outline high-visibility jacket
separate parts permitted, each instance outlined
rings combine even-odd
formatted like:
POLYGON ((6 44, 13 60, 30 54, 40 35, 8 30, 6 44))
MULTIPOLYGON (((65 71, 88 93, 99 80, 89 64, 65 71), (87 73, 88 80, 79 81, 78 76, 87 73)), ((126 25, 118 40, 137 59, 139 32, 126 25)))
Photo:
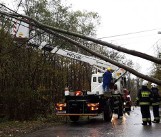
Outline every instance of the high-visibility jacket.
POLYGON ((151 90, 153 99, 152 103, 153 107, 155 105, 160 105, 161 97, 160 97, 158 88, 155 87, 151 88, 151 90))
POLYGON ((143 88, 139 89, 136 100, 137 100, 137 104, 141 105, 139 106, 144 105, 151 105, 153 98, 152 99, 152 94, 151 90, 146 87, 148 86, 143 86, 141 87, 143 88))

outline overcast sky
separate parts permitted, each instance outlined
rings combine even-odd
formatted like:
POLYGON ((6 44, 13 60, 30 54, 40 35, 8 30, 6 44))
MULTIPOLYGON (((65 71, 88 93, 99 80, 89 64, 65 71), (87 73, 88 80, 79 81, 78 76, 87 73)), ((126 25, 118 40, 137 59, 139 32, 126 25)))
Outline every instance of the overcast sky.
MULTIPOLYGON (((161 35, 157 34, 161 29, 161 0, 64 0, 68 3, 73 5, 72 6, 73 10, 79 10, 84 11, 82 10, 98 12, 101 18, 100 23, 101 23, 97 30, 97 38, 108 37, 110 38, 103 38, 102 40, 122 46, 126 48, 135 50, 149 54, 154 56, 155 54, 154 46, 156 45, 161 38, 161 35), (141 33, 135 33, 136 32, 141 32, 139 31, 144 31, 141 33), (130 35, 122 35, 124 34, 128 34, 130 35), (134 33, 134 34, 129 34, 130 33, 134 33), (149 31, 152 30, 154 31, 149 31), (120 35, 122 36, 117 36, 120 35), (113 36, 115 37, 110 37, 113 36)), ((135 63, 139 63, 142 68, 140 71, 145 74, 148 74, 150 69, 151 69, 151 62, 135 57, 133 57, 129 55, 127 55, 127 57, 132 59, 135 63)), ((7 0, 7 2, 12 1, 14 0, 7 0)), ((0 0, 3 1, 5 0, 0 0)))
MULTIPOLYGON (((101 17, 101 24, 99 28, 98 27, 97 36, 98 38, 105 37, 109 37, 111 38, 103 38, 102 40, 113 43, 126 48, 135 50, 149 54, 154 56, 156 52, 155 48, 154 50, 155 45, 161 41, 161 35, 158 35, 158 31, 161 31, 161 1, 159 0, 66 0, 72 3, 73 10, 80 10, 93 11, 98 12, 101 17), (127 34, 129 33, 133 33, 135 34, 124 35, 121 34, 127 34), (137 32, 141 32, 139 31, 144 31, 141 33, 134 33, 137 32), (122 35, 123 36, 117 36, 118 35, 122 35), (115 36, 116 37, 110 37, 111 36, 115 36), (152 31, 149 30, 154 30, 152 31)), ((142 68, 140 71, 143 73, 148 74, 152 66, 151 67, 151 62, 135 57, 128 55, 127 57, 132 59, 135 63, 139 63, 142 68)))

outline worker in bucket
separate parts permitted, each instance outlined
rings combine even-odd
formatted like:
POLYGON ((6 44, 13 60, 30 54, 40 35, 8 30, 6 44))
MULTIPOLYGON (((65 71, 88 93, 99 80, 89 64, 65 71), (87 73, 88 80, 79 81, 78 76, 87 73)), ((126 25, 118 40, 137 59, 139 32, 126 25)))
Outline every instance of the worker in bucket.
POLYGON ((136 100, 137 101, 137 105, 139 105, 141 110, 142 117, 142 121, 143 121, 142 125, 147 125, 147 124, 151 125, 151 119, 150 110, 150 106, 152 102, 152 95, 151 90, 147 87, 148 85, 148 81, 144 80, 142 83, 142 85, 141 89, 139 89, 136 100))
POLYGON ((109 66, 106 71, 103 75, 103 91, 104 93, 109 92, 109 88, 112 80, 112 73, 111 72, 112 70, 109 66))
POLYGON ((157 86, 157 84, 153 83, 151 85, 152 96, 153 98, 152 104, 153 110, 154 121, 151 122, 155 123, 159 123, 160 122, 159 109, 161 98, 159 94, 159 90, 157 86))

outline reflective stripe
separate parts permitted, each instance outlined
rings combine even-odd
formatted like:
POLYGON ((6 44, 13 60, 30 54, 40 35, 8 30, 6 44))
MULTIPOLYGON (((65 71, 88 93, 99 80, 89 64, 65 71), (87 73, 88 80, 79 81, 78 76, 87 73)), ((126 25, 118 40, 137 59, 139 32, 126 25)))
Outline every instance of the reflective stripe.
POLYGON ((116 95, 112 94, 112 97, 122 97, 120 95, 116 95))
POLYGON ((114 109, 118 109, 120 107, 114 107, 114 109))
POLYGON ((160 120, 160 117, 154 117, 154 120, 160 120))
POLYGON ((151 121, 151 118, 142 118, 142 121, 148 122, 146 121, 151 121))
POLYGON ((146 121, 145 122, 149 120, 146 118, 142 118, 142 121, 146 121))
POLYGON ((120 102, 118 101, 114 101, 114 104, 118 104, 120 102))
POLYGON ((141 94, 142 97, 149 97, 150 93, 151 92, 146 91, 142 91, 141 94))
POLYGON ((140 102, 139 105, 150 105, 150 102, 140 102))
POLYGON ((149 122, 150 120, 151 122, 151 118, 147 118, 149 122))
POLYGON ((160 105, 160 102, 155 102, 157 103, 152 103, 153 106, 158 105, 160 105))

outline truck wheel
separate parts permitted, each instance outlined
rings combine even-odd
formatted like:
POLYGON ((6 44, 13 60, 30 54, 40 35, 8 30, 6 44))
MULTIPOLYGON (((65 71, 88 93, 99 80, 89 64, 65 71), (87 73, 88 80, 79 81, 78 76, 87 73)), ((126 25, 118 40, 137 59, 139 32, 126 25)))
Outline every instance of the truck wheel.
POLYGON ((79 116, 70 116, 70 120, 74 122, 77 122, 79 120, 79 116))
POLYGON ((112 110, 111 110, 109 102, 106 102, 106 106, 105 104, 103 114, 104 121, 108 122, 111 121, 112 115, 112 110))

